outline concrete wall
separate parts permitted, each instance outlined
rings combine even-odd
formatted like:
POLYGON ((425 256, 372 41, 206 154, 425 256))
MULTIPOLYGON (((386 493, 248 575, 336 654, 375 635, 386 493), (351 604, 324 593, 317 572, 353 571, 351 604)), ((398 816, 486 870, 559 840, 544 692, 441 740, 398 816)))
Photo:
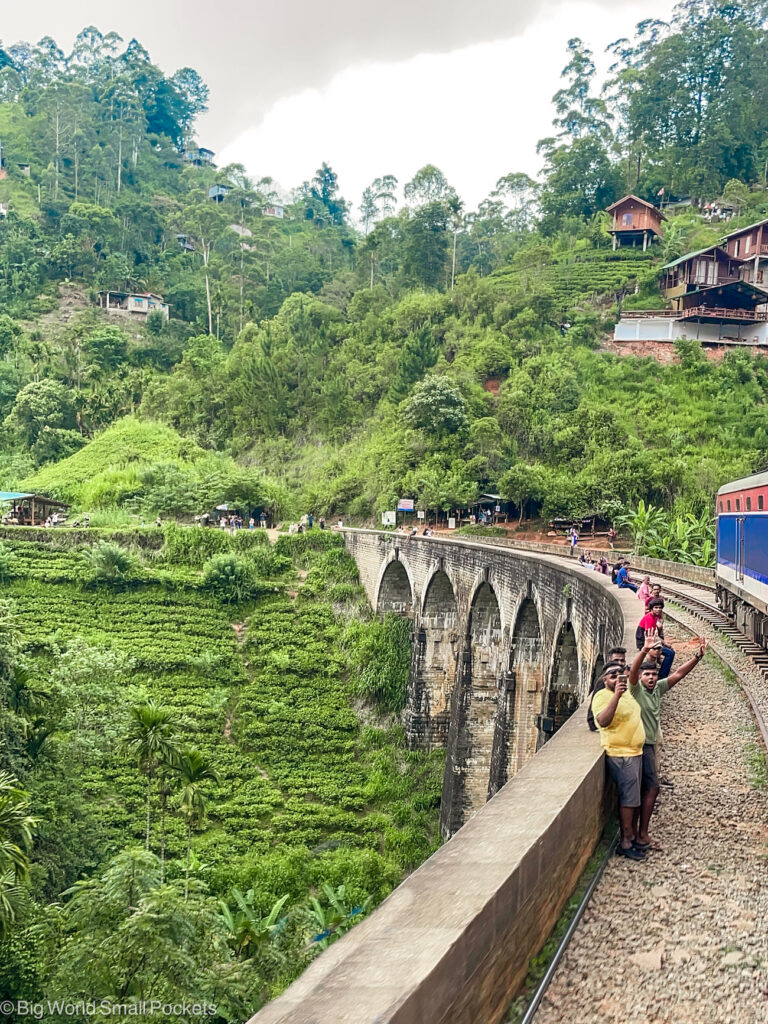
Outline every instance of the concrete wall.
POLYGON ((673 341, 682 337, 719 344, 728 342, 754 345, 765 345, 768 340, 768 324, 762 323, 742 324, 740 329, 737 323, 716 324, 688 321, 671 317, 651 317, 624 317, 617 322, 614 331, 614 341, 673 341))

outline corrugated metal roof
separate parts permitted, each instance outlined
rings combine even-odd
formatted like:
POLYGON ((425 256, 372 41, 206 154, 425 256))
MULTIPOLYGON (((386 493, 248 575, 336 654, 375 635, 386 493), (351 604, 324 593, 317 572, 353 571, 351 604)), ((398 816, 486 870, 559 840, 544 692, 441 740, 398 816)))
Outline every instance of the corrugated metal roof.
POLYGON ((732 238, 751 230, 755 228, 768 223, 768 218, 766 218, 747 226, 739 229, 721 237, 725 240, 732 238))
POLYGON ((11 492, 0 492, 0 501, 12 501, 34 497, 34 495, 29 493, 11 492))
POLYGON ((723 256, 730 259, 739 259, 736 257, 729 257, 727 253, 718 245, 714 245, 701 250, 688 253, 673 261, 663 266, 660 270, 666 270, 674 267, 690 259, 715 251, 717 251, 723 256))
POLYGON ((768 470, 742 479, 736 480, 722 486, 717 492, 718 496, 753 487, 768 484, 768 470))

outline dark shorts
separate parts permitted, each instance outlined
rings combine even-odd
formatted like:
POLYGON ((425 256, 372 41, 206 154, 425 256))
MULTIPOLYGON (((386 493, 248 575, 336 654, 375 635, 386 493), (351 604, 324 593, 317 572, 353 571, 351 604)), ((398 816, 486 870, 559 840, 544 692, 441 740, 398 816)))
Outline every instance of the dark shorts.
POLYGON ((643 763, 642 755, 630 757, 614 757, 606 755, 606 762, 610 776, 616 784, 619 792, 619 805, 625 807, 639 807, 641 802, 641 779, 643 763))
POLYGON ((659 782, 656 763, 656 752, 654 744, 645 744, 643 748, 642 763, 642 774, 641 783, 643 791, 659 788, 659 782))

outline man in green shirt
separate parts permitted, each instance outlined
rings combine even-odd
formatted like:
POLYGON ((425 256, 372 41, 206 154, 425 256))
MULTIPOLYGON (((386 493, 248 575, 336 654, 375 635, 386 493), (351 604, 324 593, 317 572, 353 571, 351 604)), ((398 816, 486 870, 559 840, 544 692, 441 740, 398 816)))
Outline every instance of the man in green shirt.
POLYGON ((631 666, 629 676, 630 691, 641 709, 641 718, 645 733, 641 785, 641 803, 636 812, 634 845, 638 850, 661 849, 660 844, 649 836, 648 828, 659 790, 659 784, 656 766, 656 745, 659 733, 661 700, 663 696, 691 671, 703 657, 708 643, 704 637, 698 637, 698 648, 697 653, 666 679, 659 679, 659 663, 658 654, 662 645, 657 637, 649 635, 631 666), (651 660, 648 656, 652 651, 658 660, 651 660))

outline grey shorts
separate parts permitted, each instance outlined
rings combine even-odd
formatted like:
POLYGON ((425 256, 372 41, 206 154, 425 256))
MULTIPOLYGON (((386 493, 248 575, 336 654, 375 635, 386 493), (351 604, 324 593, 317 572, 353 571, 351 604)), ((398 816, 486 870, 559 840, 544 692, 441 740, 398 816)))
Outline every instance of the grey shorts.
POLYGON ((642 774, 641 783, 643 791, 659 788, 659 782, 656 763, 656 752, 654 744, 645 744, 643 748, 642 763, 642 774))
POLYGON ((614 757, 606 755, 606 761, 610 777, 615 781, 619 794, 619 805, 625 807, 639 807, 641 802, 641 780, 643 761, 643 755, 628 757, 614 757))

